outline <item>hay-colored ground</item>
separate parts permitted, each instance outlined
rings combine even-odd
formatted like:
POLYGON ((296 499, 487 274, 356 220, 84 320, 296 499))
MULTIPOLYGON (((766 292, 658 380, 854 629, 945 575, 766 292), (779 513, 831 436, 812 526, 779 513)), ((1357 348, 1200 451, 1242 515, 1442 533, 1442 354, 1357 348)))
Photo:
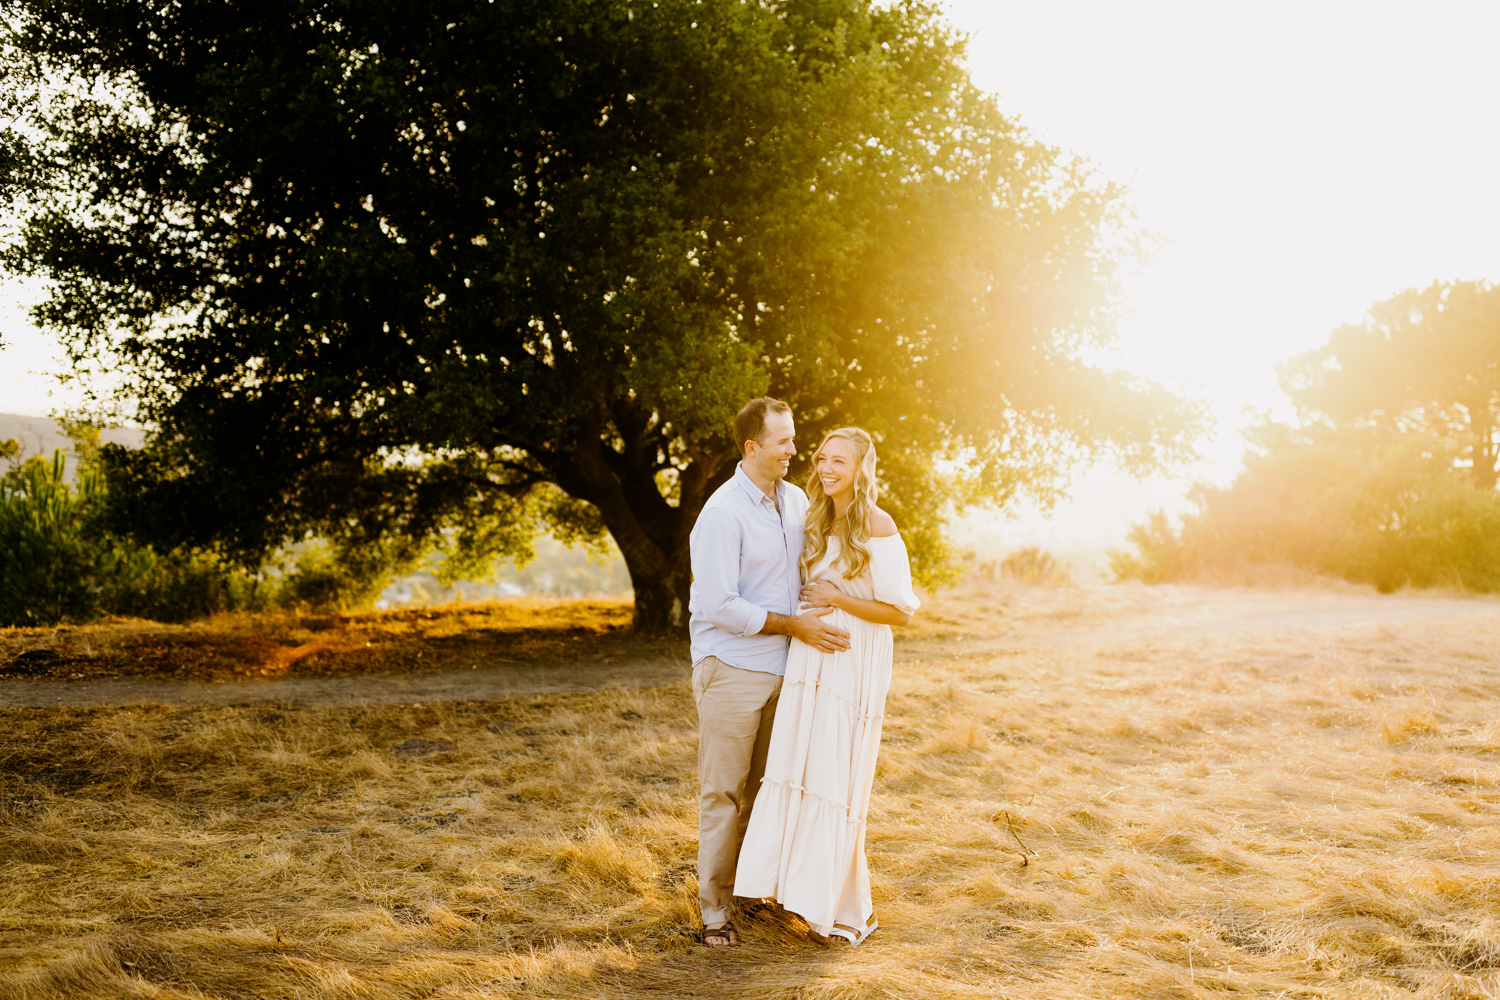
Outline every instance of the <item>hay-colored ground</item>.
POLYGON ((1230 592, 1182 588, 1043 591, 977 584, 929 605, 922 626, 900 648, 870 826, 869 853, 881 930, 860 949, 827 948, 766 911, 740 921, 749 944, 729 954, 695 946, 695 719, 687 686, 408 706, 12 710, 0 713, 0 994, 35 998, 195 997, 1018 997, 1489 997, 1500 995, 1500 719, 1500 620, 1491 614, 1298 629, 1299 616, 1342 591, 1230 592), (1280 626, 1253 631, 1201 628, 1204 612, 1240 602, 1280 626), (1101 616, 1108 627, 1065 641, 1101 616))
POLYGON ((576 600, 523 598, 447 607, 318 614, 283 612, 222 614, 187 624, 166 624, 124 617, 73 627, 0 628, 0 677, 45 677, 76 680, 124 676, 219 681, 277 677, 354 676, 467 669, 477 664, 557 662, 576 656, 635 657, 659 655, 669 643, 637 638, 630 631, 631 603, 620 599, 576 600))

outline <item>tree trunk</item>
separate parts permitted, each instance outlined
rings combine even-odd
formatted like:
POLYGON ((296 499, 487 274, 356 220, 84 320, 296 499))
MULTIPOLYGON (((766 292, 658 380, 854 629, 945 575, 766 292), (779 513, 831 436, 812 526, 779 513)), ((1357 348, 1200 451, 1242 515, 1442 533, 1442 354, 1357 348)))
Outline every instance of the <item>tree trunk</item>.
POLYGON ((1497 470, 1497 453, 1500 449, 1495 440, 1495 430, 1494 421, 1489 412, 1488 407, 1481 409, 1471 407, 1471 424, 1475 437, 1472 471, 1477 485, 1482 489, 1494 489, 1500 479, 1500 470, 1497 470))
POLYGON ((688 545, 683 544, 675 552, 665 553, 657 552, 653 558, 632 560, 627 556, 625 561, 630 574, 634 591, 634 627, 637 633, 655 635, 685 635, 688 627, 691 569, 688 545))
POLYGON ((696 517, 714 488, 732 473, 733 464, 723 459, 694 460, 679 476, 679 505, 669 505, 656 484, 652 452, 627 448, 623 454, 605 445, 596 428, 586 428, 571 458, 571 468, 556 480, 565 490, 597 507, 627 566, 635 592, 634 629, 643 634, 687 635, 691 578, 689 536, 696 517))

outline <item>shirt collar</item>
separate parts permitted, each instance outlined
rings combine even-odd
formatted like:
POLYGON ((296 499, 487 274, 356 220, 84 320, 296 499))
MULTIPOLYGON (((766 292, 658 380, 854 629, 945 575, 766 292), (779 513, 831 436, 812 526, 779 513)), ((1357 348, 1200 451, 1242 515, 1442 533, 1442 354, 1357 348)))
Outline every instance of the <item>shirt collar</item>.
MULTIPOLYGON (((771 498, 767 496, 755 482, 745 473, 742 462, 736 464, 734 477, 752 500, 757 503, 766 502, 771 502, 771 498)), ((776 485, 778 503, 783 494, 784 480, 777 480, 776 485)))

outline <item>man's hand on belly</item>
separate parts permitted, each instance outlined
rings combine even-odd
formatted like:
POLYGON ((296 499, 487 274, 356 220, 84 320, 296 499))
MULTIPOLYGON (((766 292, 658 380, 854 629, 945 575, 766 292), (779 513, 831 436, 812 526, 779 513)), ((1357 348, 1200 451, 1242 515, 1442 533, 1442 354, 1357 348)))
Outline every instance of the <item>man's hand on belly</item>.
POLYGON ((848 632, 823 622, 822 617, 832 611, 832 606, 810 608, 797 616, 787 616, 772 612, 767 614, 766 622, 761 631, 764 634, 784 634, 800 640, 810 646, 823 652, 836 652, 849 649, 848 632))

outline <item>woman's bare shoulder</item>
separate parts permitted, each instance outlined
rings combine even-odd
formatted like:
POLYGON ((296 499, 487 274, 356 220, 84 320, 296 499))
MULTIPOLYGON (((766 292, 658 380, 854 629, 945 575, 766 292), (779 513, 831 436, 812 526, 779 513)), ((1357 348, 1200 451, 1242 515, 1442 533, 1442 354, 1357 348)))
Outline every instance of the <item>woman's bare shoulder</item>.
POLYGON ((887 537, 897 535, 898 529, 892 517, 885 511, 877 507, 872 514, 870 519, 871 537, 887 537))

